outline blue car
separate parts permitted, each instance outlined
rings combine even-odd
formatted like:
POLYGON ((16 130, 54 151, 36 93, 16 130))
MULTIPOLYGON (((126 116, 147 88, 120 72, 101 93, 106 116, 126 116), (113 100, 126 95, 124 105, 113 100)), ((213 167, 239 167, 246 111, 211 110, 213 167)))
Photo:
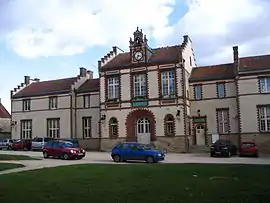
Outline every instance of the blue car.
POLYGON ((165 159, 165 154, 152 145, 148 145, 142 144, 135 142, 122 142, 118 144, 112 149, 111 156, 115 163, 116 162, 121 162, 129 160, 131 160, 145 161, 148 163, 156 163, 165 159))

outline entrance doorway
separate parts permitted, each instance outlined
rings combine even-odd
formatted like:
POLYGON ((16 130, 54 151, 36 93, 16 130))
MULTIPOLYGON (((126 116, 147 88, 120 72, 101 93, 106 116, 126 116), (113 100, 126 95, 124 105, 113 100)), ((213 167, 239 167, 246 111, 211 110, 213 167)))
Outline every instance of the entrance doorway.
POLYGON ((138 118, 137 125, 137 142, 144 144, 150 144, 151 138, 150 124, 150 120, 147 118, 140 118, 139 120, 138 118))
POLYGON ((196 130, 196 144, 199 145, 205 145, 205 129, 204 125, 197 125, 196 130))

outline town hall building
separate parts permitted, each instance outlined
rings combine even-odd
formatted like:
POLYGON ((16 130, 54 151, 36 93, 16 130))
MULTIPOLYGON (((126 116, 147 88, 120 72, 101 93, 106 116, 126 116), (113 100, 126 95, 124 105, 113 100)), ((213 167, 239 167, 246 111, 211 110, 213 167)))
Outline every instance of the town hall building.
POLYGON ((137 28, 129 42, 129 52, 123 52, 117 46, 98 61, 99 78, 93 78, 93 72, 82 67, 77 77, 46 81, 42 81, 25 76, 25 80, 11 92, 12 120, 12 138, 30 139, 36 136, 61 137, 65 138, 72 137, 77 138, 81 143, 83 147, 94 150, 109 151, 117 143, 121 141, 134 141, 147 144, 154 143, 160 148, 173 152, 191 152, 198 147, 207 148, 211 143, 220 138, 232 140, 237 145, 244 140, 254 140, 257 144, 260 151, 266 153, 270 153, 270 55, 246 57, 239 57, 238 46, 233 46, 231 63, 197 67, 191 39, 185 35, 180 45, 155 48, 151 48, 143 31, 137 28))

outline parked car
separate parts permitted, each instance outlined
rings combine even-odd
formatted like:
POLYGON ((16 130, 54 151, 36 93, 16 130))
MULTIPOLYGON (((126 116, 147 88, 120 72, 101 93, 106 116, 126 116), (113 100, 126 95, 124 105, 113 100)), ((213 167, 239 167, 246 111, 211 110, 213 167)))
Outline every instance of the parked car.
POLYGON ((218 156, 223 156, 230 157, 237 154, 237 149, 236 145, 235 145, 229 140, 225 140, 219 139, 221 140, 217 140, 214 144, 213 143, 210 149, 210 153, 211 157, 218 156))
POLYGON ((13 142, 11 147, 13 151, 14 150, 31 150, 31 140, 17 140, 13 142))
POLYGON ((249 141, 245 141, 247 142, 242 142, 241 145, 239 152, 239 156, 249 156, 258 157, 258 149, 255 143, 256 142, 249 141))
POLYGON ((16 140, 10 139, 2 139, 4 140, 0 140, 0 149, 6 149, 10 150, 12 147, 12 143, 16 140))
POLYGON ((81 158, 85 157, 85 150, 78 145, 74 144, 71 142, 55 140, 51 141, 50 141, 45 144, 43 150, 43 154, 44 158, 54 157, 57 158, 61 158, 66 160, 71 159, 83 159, 81 158))
POLYGON ((33 139, 32 142, 32 150, 42 150, 45 144, 49 141, 55 140, 53 139, 55 138, 41 137, 37 137, 33 139))
POLYGON ((149 145, 142 144, 134 142, 123 142, 118 144, 112 149, 111 156, 114 161, 114 162, 118 162, 130 160, 146 161, 148 163, 154 163, 165 160, 165 154, 156 148, 156 147, 149 145))

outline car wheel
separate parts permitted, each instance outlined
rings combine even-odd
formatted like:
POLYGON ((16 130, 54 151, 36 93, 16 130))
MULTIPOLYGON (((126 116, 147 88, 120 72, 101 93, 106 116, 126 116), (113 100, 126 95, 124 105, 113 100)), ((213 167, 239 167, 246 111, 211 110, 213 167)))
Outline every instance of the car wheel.
POLYGON ((148 156, 147 158, 146 156, 146 162, 149 163, 154 163, 155 161, 153 157, 152 156, 148 156))
POLYGON ((48 154, 45 150, 45 152, 43 152, 43 156, 45 159, 48 158, 48 154))
POLYGON ((8 146, 7 149, 10 150, 12 149, 11 146, 8 146))
POLYGON ((121 159, 120 155, 114 155, 113 157, 113 161, 116 162, 120 162, 121 160, 121 159))
POLYGON ((210 156, 213 157, 214 157, 214 153, 210 153, 210 156))
POLYGON ((254 156, 254 157, 258 158, 259 156, 257 152, 254 156))
POLYGON ((68 160, 69 158, 68 154, 66 152, 65 154, 64 152, 63 157, 64 160, 68 160))

